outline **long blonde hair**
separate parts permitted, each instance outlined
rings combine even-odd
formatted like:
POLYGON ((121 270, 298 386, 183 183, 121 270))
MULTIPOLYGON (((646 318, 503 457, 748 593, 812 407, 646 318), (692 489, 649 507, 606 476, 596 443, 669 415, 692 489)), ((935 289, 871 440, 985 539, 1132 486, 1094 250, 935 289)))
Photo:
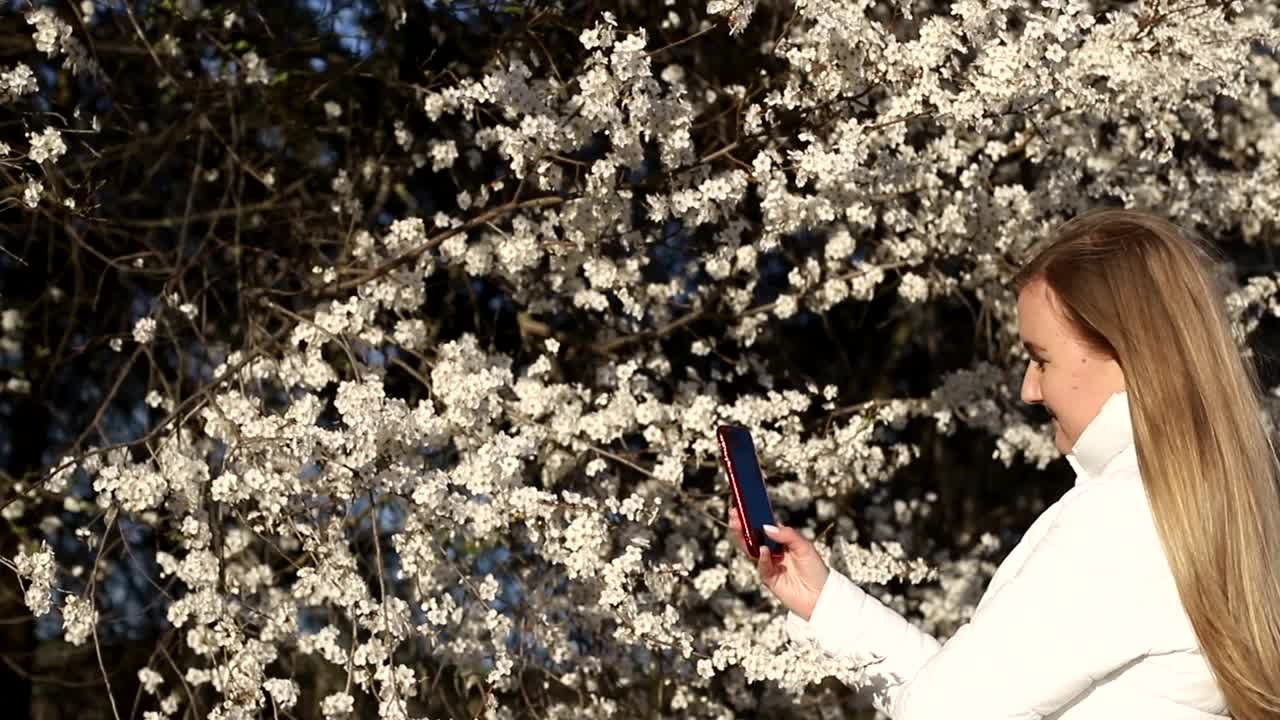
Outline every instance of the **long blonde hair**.
POLYGON ((1038 277, 1047 281, 1068 320, 1089 344, 1117 359, 1124 373, 1142 479, 1182 603, 1234 718, 1252 720, 1280 717, 1280 466, 1266 426, 1256 371, 1242 354, 1231 329, 1209 246, 1165 220, 1137 211, 1105 210, 1081 216, 1063 225, 1049 244, 1021 269, 1014 282, 1019 290, 1038 277))

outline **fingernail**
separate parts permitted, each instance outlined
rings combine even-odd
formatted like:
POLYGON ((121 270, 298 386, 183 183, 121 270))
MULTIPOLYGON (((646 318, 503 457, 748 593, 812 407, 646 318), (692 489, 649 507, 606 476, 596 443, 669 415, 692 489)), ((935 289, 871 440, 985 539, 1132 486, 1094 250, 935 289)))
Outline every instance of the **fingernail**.
POLYGON ((762 529, 767 533, 773 535, 779 533, 779 528, 773 525, 767 524, 763 524, 762 529))

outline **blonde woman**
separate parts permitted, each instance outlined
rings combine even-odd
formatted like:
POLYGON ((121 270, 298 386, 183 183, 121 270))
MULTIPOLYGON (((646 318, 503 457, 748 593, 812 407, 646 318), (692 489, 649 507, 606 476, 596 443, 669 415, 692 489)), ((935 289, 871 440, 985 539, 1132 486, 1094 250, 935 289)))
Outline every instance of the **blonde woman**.
POLYGON ((831 654, 869 664, 862 679, 877 708, 895 720, 1107 719, 1127 718, 1264 720, 1280 717, 1280 471, 1264 423, 1254 371, 1237 350, 1206 249, 1166 221, 1138 212, 1109 210, 1083 216, 1067 223, 1017 277, 1019 333, 1032 358, 1023 380, 1022 400, 1045 406, 1053 419, 1056 444, 1076 472, 1075 485, 1039 517, 999 567, 970 621, 943 645, 824 565, 810 542, 790 527, 768 528, 770 537, 785 546, 781 557, 760 552, 759 573, 765 586, 789 609, 788 631, 793 639, 814 641, 831 654))

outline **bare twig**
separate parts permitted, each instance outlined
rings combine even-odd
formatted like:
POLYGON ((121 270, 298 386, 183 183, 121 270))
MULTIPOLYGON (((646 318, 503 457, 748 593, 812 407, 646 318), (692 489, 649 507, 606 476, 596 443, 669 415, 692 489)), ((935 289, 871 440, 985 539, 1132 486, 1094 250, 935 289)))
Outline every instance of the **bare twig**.
POLYGON ((699 31, 683 38, 670 43, 664 46, 645 53, 643 57, 649 58, 693 40, 701 36, 711 32, 721 27, 721 23, 714 23, 699 31))
MULTIPOLYGON (((105 540, 109 535, 113 524, 118 516, 118 512, 108 513, 107 524, 103 533, 103 542, 96 555, 90 579, 90 589, 88 601, 90 609, 94 609, 97 583, 98 568, 103 556, 106 552, 105 540)), ((107 694, 115 720, 121 720, 101 651, 100 641, 98 635, 98 622, 91 623, 93 641, 98 663, 106 689, 107 694)))

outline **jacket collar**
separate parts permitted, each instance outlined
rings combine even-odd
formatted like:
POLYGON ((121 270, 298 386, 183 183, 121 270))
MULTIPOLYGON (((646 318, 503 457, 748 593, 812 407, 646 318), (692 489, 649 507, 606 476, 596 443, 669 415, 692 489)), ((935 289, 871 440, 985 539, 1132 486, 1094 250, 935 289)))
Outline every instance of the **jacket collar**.
POLYGON ((1077 474, 1076 482, 1077 486, 1101 474, 1111 461, 1127 450, 1133 450, 1133 434, 1127 394, 1122 391, 1112 395, 1104 404, 1094 419, 1088 424, 1067 456, 1068 461, 1077 474))

